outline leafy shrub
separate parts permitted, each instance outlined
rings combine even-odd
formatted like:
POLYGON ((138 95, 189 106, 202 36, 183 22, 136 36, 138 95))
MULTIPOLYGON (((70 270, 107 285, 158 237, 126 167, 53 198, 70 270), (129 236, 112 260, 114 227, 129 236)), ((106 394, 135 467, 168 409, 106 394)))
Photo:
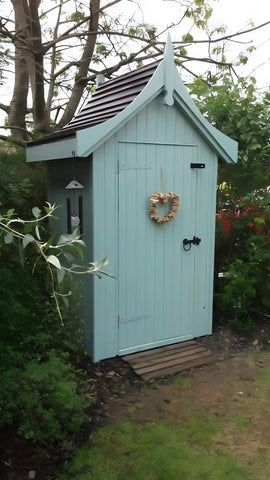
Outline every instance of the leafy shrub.
POLYGON ((227 271, 225 291, 216 294, 217 306, 231 325, 242 330, 249 330, 254 324, 254 319, 256 312, 265 313, 270 311, 269 293, 270 289, 270 193, 266 190, 247 195, 244 199, 233 201, 233 195, 229 195, 229 202, 227 201, 226 209, 219 211, 217 215, 218 220, 216 240, 217 262, 218 271, 227 271))
MULTIPOLYGON (((1 314, 0 331, 0 426, 5 428, 10 427, 33 444, 49 451, 56 442, 77 431, 86 419, 85 409, 90 403, 86 393, 87 383, 81 371, 72 365, 71 360, 74 356, 74 352, 81 355, 83 328, 77 316, 66 310, 65 326, 61 326, 48 286, 48 273, 40 261, 36 266, 37 255, 33 244, 27 246, 27 257, 22 247, 19 251, 11 244, 4 243, 4 233, 0 239, 0 310, 1 314), (33 276, 33 266, 36 270, 33 276)), ((30 167, 25 164, 24 153, 0 151, 0 214, 15 206, 17 214, 25 219, 32 217, 32 205, 44 204, 45 190, 45 178, 43 169, 30 167)), ((43 236, 47 228, 45 224, 39 231, 43 236)))
MULTIPOLYGON (((0 269, 0 309, 1 313, 0 334, 0 425, 5 426, 9 425, 14 427, 19 434, 37 445, 45 445, 48 451, 54 442, 63 438, 68 434, 75 433, 87 418, 84 410, 90 404, 85 392, 83 374, 71 365, 68 352, 79 352, 82 344, 81 327, 76 317, 70 318, 65 327, 61 326, 50 297, 44 286, 44 272, 38 271, 33 278, 31 270, 31 263, 26 261, 23 269, 16 258, 12 256, 4 256, 9 259, 0 269)), ((8 246, 4 245, 1 251, 7 251, 8 246)))
POLYGON ((223 315, 237 328, 246 329, 252 328, 255 311, 269 314, 270 308, 269 294, 270 288, 270 162, 269 114, 270 102, 270 95, 268 91, 258 95, 255 78, 241 78, 235 83, 229 74, 225 74, 221 82, 206 82, 201 78, 197 78, 190 86, 191 94, 196 97, 196 101, 201 111, 214 126, 238 142, 238 160, 236 165, 226 164, 219 166, 217 202, 216 252, 215 261, 215 288, 217 304, 223 315), (220 272, 226 272, 225 288, 223 293, 224 281, 217 280, 220 272))
POLYGON ((249 277, 250 267, 241 260, 236 260, 232 265, 231 263, 228 273, 228 282, 224 289, 224 293, 216 295, 217 305, 218 307, 223 313, 227 319, 229 324, 234 327, 241 330, 249 330, 255 325, 249 314, 249 309, 256 294, 255 286, 256 284, 256 278, 253 276, 249 277))
POLYGON ((1 372, 2 393, 0 400, 0 406, 1 416, 0 425, 8 424, 16 426, 18 433, 27 439, 33 440, 37 445, 47 445, 63 439, 69 434, 77 431, 86 419, 85 409, 90 403, 89 399, 77 391, 78 373, 70 364, 66 355, 58 356, 55 351, 50 351, 46 360, 33 359, 21 365, 23 357, 19 358, 16 352, 3 348, 1 355, 2 365, 7 363, 5 358, 13 359, 13 365, 1 372))
POLYGON ((1 147, 0 148, 0 212, 3 213, 9 209, 14 208, 17 214, 25 217, 29 211, 30 214, 33 205, 43 206, 46 199, 46 171, 43 165, 38 164, 32 165, 26 163, 25 154, 25 150, 12 147, 1 147))

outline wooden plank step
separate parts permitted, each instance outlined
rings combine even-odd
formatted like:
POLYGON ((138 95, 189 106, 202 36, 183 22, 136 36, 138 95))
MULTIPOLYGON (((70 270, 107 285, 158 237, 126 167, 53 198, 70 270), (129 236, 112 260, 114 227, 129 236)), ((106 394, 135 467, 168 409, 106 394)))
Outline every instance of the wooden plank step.
POLYGON ((196 341, 189 341, 144 351, 127 355, 122 357, 125 361, 129 363, 131 367, 143 380, 147 380, 160 377, 166 375, 171 375, 179 372, 211 363, 215 361, 213 355, 196 341))
POLYGON ((151 372, 140 375, 143 380, 149 380, 155 378, 159 378, 163 376, 167 376, 182 372, 194 368, 203 366, 214 362, 214 359, 212 355, 203 358, 199 358, 195 360, 190 361, 180 364, 168 368, 162 369, 156 372, 151 372))
POLYGON ((179 359, 195 354, 202 352, 206 352, 204 348, 199 346, 195 346, 195 347, 190 348, 183 351, 161 352, 160 352, 159 356, 149 356, 139 360, 135 359, 130 359, 130 364, 131 364, 133 368, 138 368, 142 367, 146 365, 148 366, 157 364, 164 363, 171 360, 177 361, 177 359, 179 359))
POLYGON ((167 347, 169 346, 156 348, 152 350, 147 350, 143 352, 132 353, 121 358, 127 362, 131 359, 132 362, 137 363, 143 362, 147 360, 151 357, 151 358, 157 358, 175 353, 188 351, 192 348, 198 348, 198 343, 194 342, 183 342, 183 345, 175 344, 170 346, 171 348, 167 347))
POLYGON ((195 360, 206 357, 210 356, 209 352, 205 351, 186 356, 181 358, 176 358, 176 359, 172 357, 171 359, 163 362, 155 363, 157 364, 146 365, 142 367, 136 368, 136 372, 137 371, 139 375, 142 374, 152 371, 158 371, 164 368, 173 367, 176 365, 181 365, 190 361, 195 360))
POLYGON ((195 346, 198 345, 198 342, 191 340, 192 341, 187 341, 164 346, 148 350, 146 350, 126 355, 121 357, 123 359, 126 361, 129 361, 129 358, 140 358, 149 357, 149 355, 153 355, 158 354, 164 351, 169 351, 190 348, 191 346, 195 346))

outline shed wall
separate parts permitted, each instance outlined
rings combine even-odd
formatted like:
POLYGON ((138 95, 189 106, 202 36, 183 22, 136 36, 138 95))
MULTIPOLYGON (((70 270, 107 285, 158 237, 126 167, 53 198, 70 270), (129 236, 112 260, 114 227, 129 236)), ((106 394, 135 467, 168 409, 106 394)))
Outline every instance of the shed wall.
MULTIPOLYGON (((64 160, 57 160, 48 163, 48 198, 51 204, 56 204, 58 207, 55 214, 58 219, 51 221, 51 227, 57 240, 61 234, 68 232, 68 223, 67 198, 70 198, 71 202, 72 213, 78 214, 78 197, 83 196, 83 239, 87 243, 87 248, 83 248, 84 259, 84 263, 92 262, 94 257, 93 250, 93 226, 92 219, 93 215, 92 210, 93 203, 92 198, 93 191, 92 186, 92 158, 86 159, 70 159, 64 160), (65 189, 66 185, 73 179, 74 172, 76 178, 85 188, 74 191, 65 189)), ((93 314, 92 310, 93 306, 93 277, 88 275, 83 277, 74 277, 75 282, 82 283, 81 296, 80 316, 85 321, 86 341, 86 347, 89 352, 93 352, 93 314)))
MULTIPOLYGON (((110 262, 107 271, 116 276, 116 280, 106 278, 93 280, 93 293, 94 323, 92 331, 93 339, 93 349, 89 352, 94 361, 118 355, 118 336, 117 332, 119 307, 118 298, 118 222, 118 142, 132 142, 186 145, 197 147, 198 156, 196 161, 203 162, 206 158, 208 163, 207 172, 202 183, 198 185, 199 197, 204 199, 203 203, 198 204, 196 210, 196 220, 200 234, 207 243, 206 255, 197 258, 199 266, 201 281, 197 283, 195 295, 193 312, 195 320, 197 336, 211 334, 212 312, 214 247, 217 159, 216 155, 199 134, 186 120, 176 107, 168 107, 163 104, 163 99, 161 95, 140 111, 140 112, 97 150, 93 154, 93 229, 92 258, 98 260, 106 255, 110 262), (201 311, 202 302, 206 308, 201 311)), ((199 255, 199 251, 195 249, 194 256, 199 255)))

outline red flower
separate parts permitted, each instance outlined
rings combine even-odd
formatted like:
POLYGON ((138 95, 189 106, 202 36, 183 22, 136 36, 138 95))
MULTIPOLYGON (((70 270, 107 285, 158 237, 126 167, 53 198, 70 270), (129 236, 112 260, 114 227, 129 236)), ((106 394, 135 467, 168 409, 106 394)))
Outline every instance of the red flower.
POLYGON ((230 233, 233 229, 231 222, 232 221, 228 218, 224 220, 223 219, 223 223, 222 221, 223 228, 226 233, 230 233))

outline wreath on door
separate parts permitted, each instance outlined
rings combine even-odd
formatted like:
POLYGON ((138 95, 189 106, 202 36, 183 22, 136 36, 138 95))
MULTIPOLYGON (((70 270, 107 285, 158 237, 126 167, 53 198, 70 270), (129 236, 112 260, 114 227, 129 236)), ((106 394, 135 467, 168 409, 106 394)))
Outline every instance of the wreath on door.
POLYGON ((178 211, 179 203, 179 195, 172 192, 166 193, 156 192, 152 194, 150 201, 150 218, 157 223, 162 224, 170 221, 174 218, 178 211), (157 203, 166 204, 171 200, 171 207, 168 213, 162 217, 158 216, 157 211, 157 203))

